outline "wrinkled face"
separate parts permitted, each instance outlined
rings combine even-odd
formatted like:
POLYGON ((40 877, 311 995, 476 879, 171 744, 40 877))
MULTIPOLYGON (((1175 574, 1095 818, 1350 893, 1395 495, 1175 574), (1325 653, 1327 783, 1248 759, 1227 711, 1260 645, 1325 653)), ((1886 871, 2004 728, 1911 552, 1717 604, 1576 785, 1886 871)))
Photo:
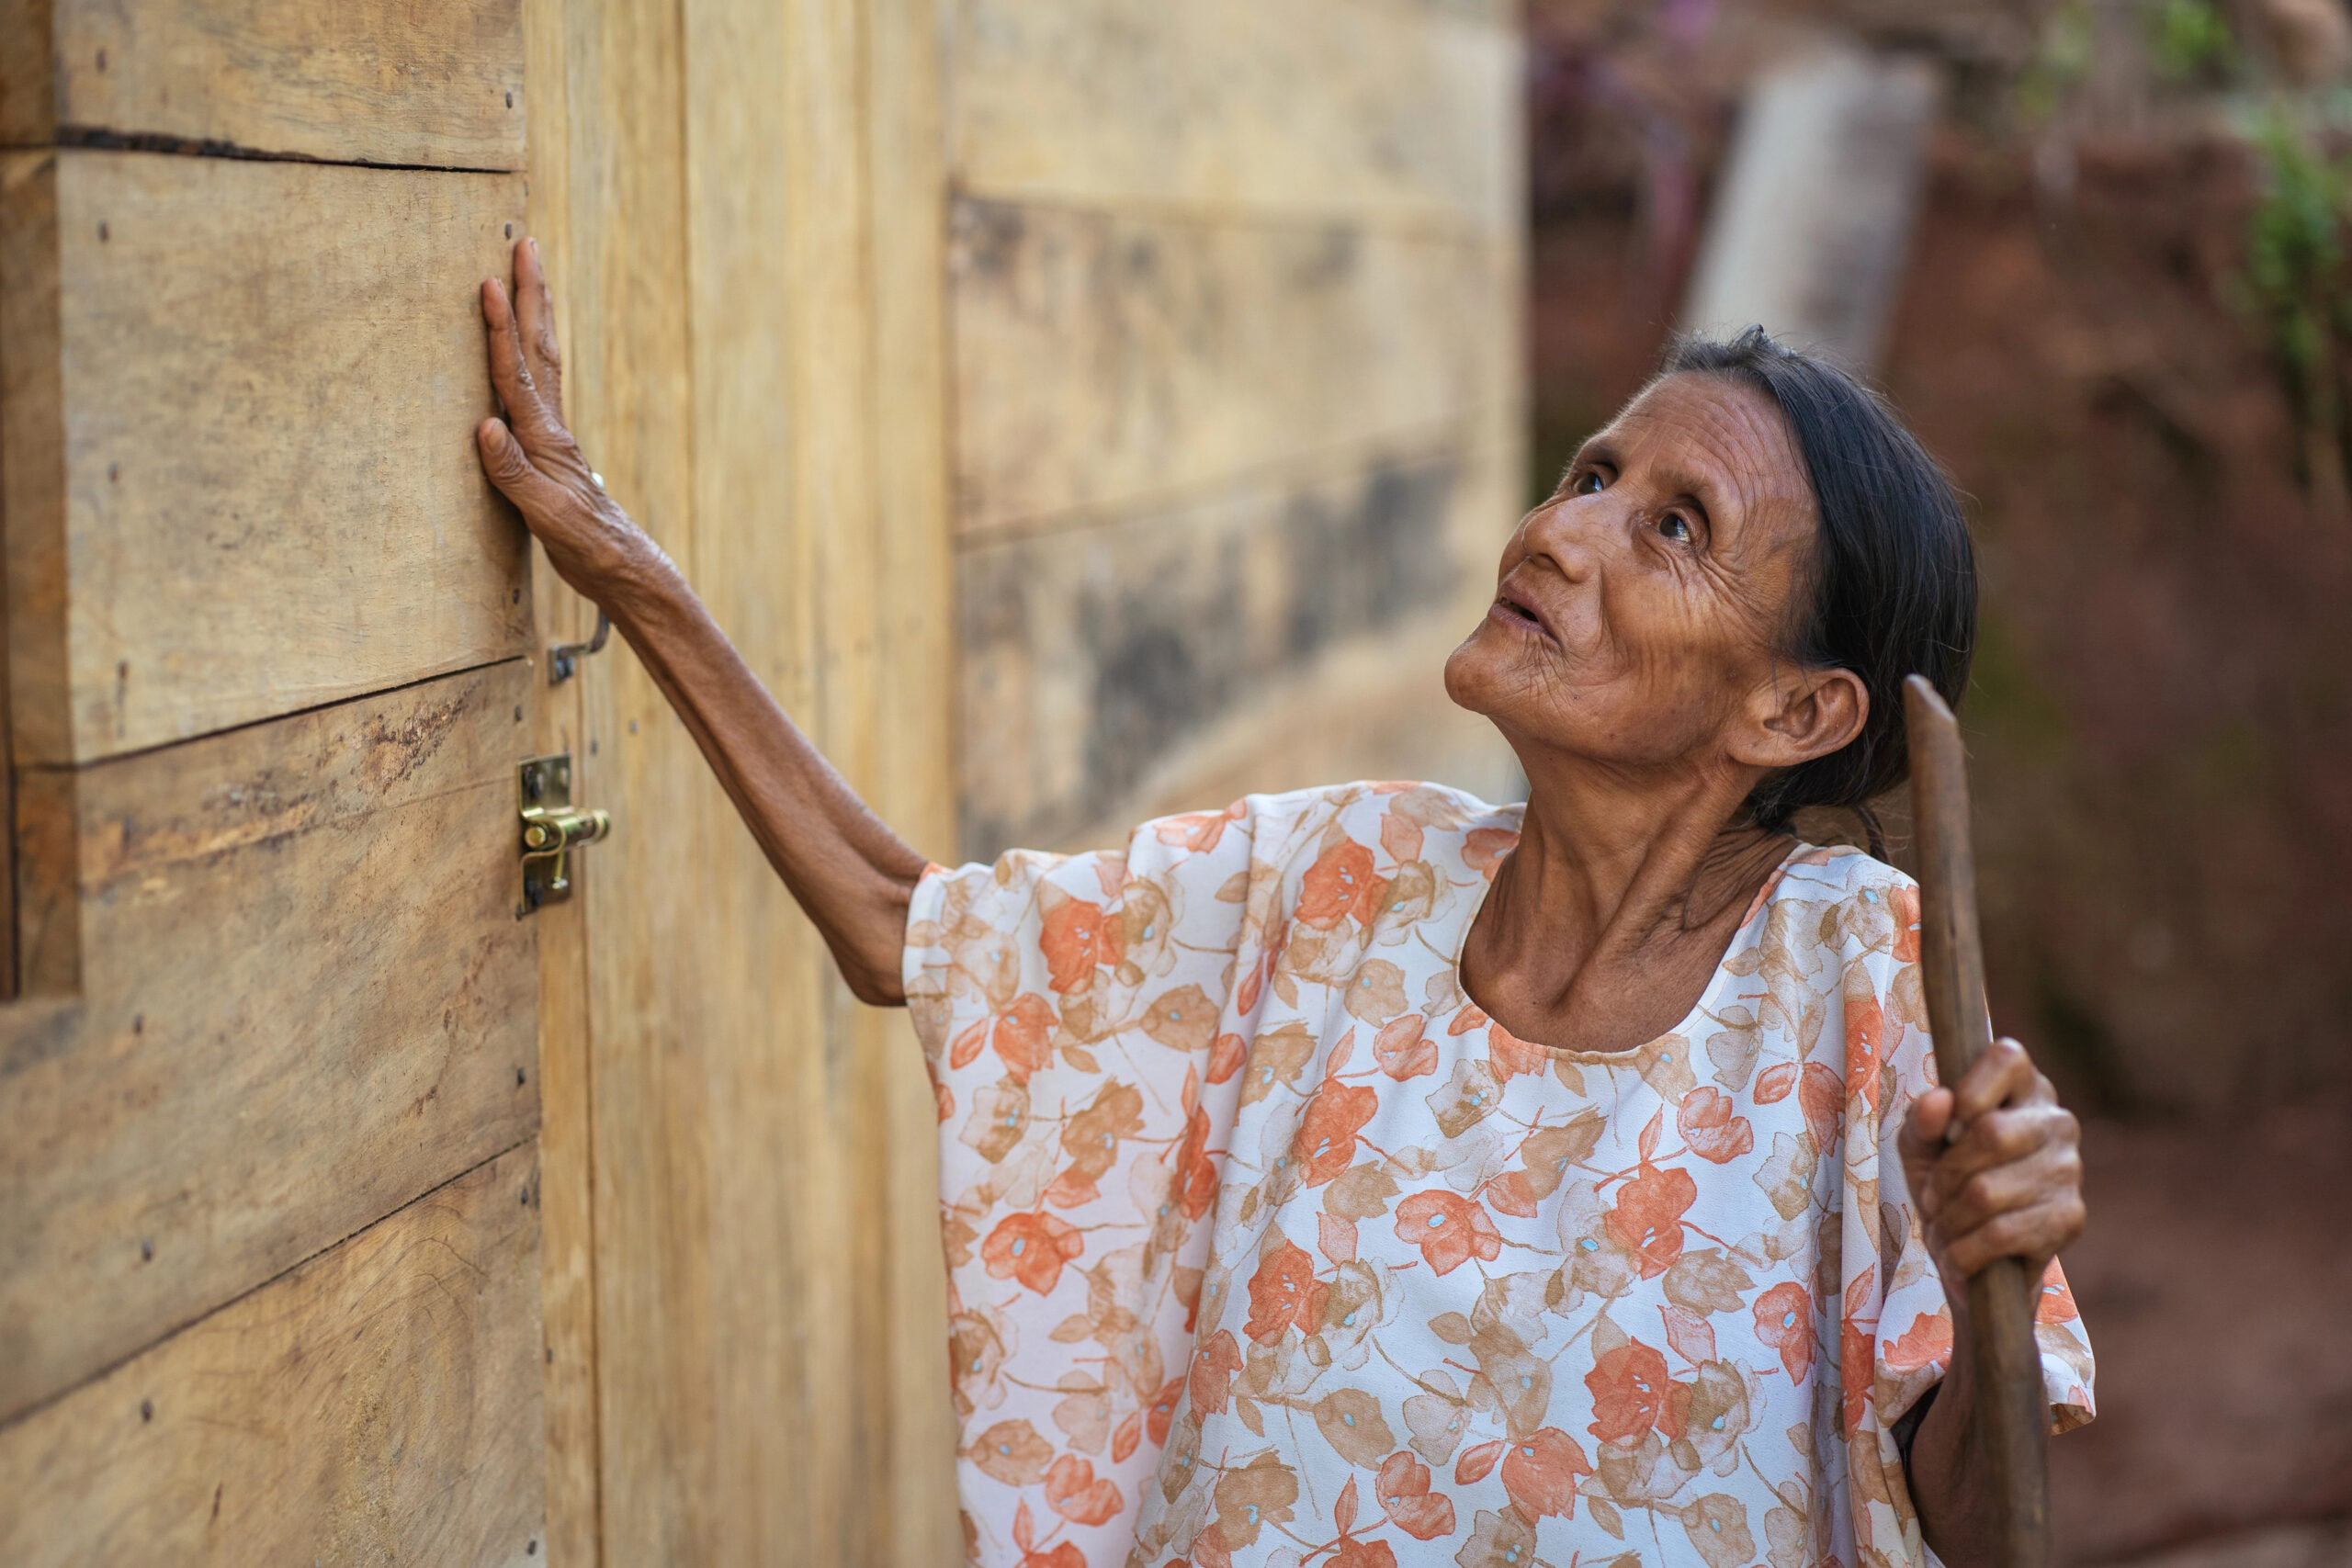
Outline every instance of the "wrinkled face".
POLYGON ((1446 687, 1457 704, 1492 718, 1534 774, 1544 753, 1556 752, 1636 768, 1722 766, 1742 751, 1768 708, 1779 651, 1816 533, 1816 512, 1801 457, 1780 412, 1764 396, 1727 378, 1684 373, 1657 383, 1585 444, 1554 494, 1524 518, 1501 555, 1498 595, 1483 621, 1448 659, 1446 687))

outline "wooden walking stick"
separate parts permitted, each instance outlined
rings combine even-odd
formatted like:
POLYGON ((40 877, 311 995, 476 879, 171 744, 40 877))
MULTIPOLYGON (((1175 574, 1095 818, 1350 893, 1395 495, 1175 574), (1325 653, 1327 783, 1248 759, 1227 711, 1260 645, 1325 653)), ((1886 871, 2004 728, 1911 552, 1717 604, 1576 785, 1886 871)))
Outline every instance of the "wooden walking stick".
MULTIPOLYGON (((1964 753, 1953 715, 1930 682, 1916 673, 1905 682, 1905 712, 1920 875, 1923 976, 1939 1080, 1954 1087, 1990 1045, 1975 889, 1964 753)), ((2039 1280, 2027 1279, 2023 1260, 2006 1257, 1987 1266, 1967 1280, 1966 1298, 1976 1380, 1973 1422, 1993 1487, 1998 1568, 2046 1568, 2048 1561, 2047 1412, 2034 1329, 2039 1280)))

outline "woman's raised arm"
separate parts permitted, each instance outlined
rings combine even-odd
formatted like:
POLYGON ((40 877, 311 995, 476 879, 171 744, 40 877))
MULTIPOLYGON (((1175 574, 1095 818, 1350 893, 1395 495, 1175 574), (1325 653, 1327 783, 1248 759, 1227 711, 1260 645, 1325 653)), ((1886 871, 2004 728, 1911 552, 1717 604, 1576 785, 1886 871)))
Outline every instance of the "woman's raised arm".
POLYGON ((485 280, 481 292, 493 385, 509 419, 486 418, 476 434, 489 477, 517 507, 562 580, 606 611, 677 712, 770 861, 823 936, 854 994, 872 1005, 901 1005, 904 998, 899 964, 908 905, 927 863, 872 812, 790 720, 725 636, 666 554, 608 497, 562 421, 560 355, 550 303, 535 243, 526 238, 514 249, 515 304, 496 280, 485 280))

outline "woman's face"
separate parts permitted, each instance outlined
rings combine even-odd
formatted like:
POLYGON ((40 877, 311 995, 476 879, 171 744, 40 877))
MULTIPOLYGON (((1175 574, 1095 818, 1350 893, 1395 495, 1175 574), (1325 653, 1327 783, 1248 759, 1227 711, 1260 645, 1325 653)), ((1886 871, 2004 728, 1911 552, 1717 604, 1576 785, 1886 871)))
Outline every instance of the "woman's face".
MULTIPOLYGON (((1789 765, 1788 735, 1773 731, 1786 706, 1789 665, 1781 649, 1817 530, 1815 509, 1802 460, 1779 411, 1762 395, 1725 378, 1683 373, 1658 382, 1586 443, 1554 494, 1524 518, 1501 555, 1498 596, 1482 622, 1448 659, 1445 682, 1455 702, 1495 721, 1534 776, 1546 754, 1560 753, 1634 768, 1789 765)), ((1841 702, 1861 698, 1859 682, 1841 702)))

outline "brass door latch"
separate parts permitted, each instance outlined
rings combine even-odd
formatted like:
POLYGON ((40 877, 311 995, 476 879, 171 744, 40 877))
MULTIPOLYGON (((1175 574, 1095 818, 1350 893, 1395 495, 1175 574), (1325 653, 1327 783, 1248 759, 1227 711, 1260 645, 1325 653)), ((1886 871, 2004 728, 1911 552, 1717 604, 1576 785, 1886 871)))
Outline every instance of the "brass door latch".
POLYGON ((558 754, 527 760, 519 765, 519 810, 522 836, 523 903, 517 914, 571 897, 570 855, 574 849, 604 840, 610 830, 610 817, 605 810, 575 808, 571 804, 571 755, 558 754))

